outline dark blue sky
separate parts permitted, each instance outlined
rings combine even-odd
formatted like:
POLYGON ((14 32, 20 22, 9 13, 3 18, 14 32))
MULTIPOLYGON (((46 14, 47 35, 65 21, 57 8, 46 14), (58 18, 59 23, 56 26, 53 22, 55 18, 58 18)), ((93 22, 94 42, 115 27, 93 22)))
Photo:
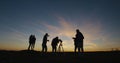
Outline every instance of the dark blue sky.
MULTIPOLYGON (((89 48, 94 50, 95 47, 99 49, 104 49, 101 45, 107 49, 108 47, 106 46, 109 46, 109 48, 119 48, 120 43, 120 28, 119 30, 120 24, 120 1, 118 0, 75 0, 0 0, 0 30, 1 28, 0 35, 1 33, 0 39, 1 49, 14 49, 12 46, 7 47, 8 44, 12 44, 13 43, 18 45, 19 47, 15 49, 22 49, 21 46, 21 45, 26 44, 28 44, 23 42, 27 41, 30 34, 35 34, 38 40, 37 43, 40 44, 41 44, 42 38, 45 32, 47 32, 51 34, 54 34, 51 32, 56 32, 50 39, 57 35, 57 34, 67 42, 65 44, 69 43, 66 41, 71 41, 71 42, 73 41, 69 39, 73 35, 63 34, 70 31, 70 34, 72 34, 72 32, 74 37, 74 33, 74 32, 76 28, 79 28, 84 34, 86 38, 85 40, 86 42, 85 44, 86 50, 89 49, 89 48), (57 32, 60 27, 61 31, 61 32, 57 32), (64 30, 63 32, 61 30, 63 29, 64 30), (18 42, 22 42, 21 44, 18 42), (106 42, 107 40, 107 44, 106 42)), ((69 45, 66 45, 66 49, 70 47, 69 45)), ((38 49, 41 47, 37 46, 36 45, 36 49, 38 49)), ((26 47, 26 45, 22 46, 24 47, 26 47)))

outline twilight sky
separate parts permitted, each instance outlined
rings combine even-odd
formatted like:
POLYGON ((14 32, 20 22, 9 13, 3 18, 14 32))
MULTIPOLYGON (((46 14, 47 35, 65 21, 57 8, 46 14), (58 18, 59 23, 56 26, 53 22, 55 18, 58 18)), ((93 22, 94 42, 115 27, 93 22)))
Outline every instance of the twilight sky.
POLYGON ((74 44, 72 38, 73 37, 75 36, 75 30, 78 29, 82 32, 85 38, 84 41, 84 45, 85 51, 92 51, 107 50, 111 50, 111 48, 119 48, 120 50, 120 1, 118 0, 72 0, 0 0, 0 49, 11 50, 20 50, 27 49, 28 45, 28 39, 31 34, 33 34, 35 35, 37 40, 36 43, 35 50, 41 51, 41 45, 43 37, 44 34, 47 33, 51 36, 48 39, 51 41, 47 43, 48 47, 48 50, 51 51, 51 42, 54 37, 59 36, 59 38, 63 40, 63 46, 66 52, 67 51, 73 51, 74 49, 74 44))

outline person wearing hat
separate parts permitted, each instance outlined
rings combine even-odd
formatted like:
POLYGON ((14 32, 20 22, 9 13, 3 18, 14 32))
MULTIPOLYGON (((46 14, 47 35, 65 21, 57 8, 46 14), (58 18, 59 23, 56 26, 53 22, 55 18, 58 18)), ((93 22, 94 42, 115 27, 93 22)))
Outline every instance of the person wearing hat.
POLYGON ((47 52, 47 45, 46 44, 48 43, 46 42, 50 40, 47 39, 49 35, 47 34, 49 33, 46 33, 43 38, 42 47, 42 52, 47 52))

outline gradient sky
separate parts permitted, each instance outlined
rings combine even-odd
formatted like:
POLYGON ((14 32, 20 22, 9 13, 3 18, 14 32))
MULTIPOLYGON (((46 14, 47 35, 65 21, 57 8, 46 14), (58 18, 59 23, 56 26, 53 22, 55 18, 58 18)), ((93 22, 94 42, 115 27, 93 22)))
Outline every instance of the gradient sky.
POLYGON ((63 40, 63 46, 66 52, 67 51, 73 51, 74 49, 74 44, 72 38, 73 37, 75 36, 75 30, 78 29, 82 32, 85 38, 84 41, 84 45, 85 51, 94 51, 107 50, 111 50, 111 48, 120 48, 120 1, 118 0, 72 0, 0 0, 0 49, 4 50, 22 50, 27 49, 28 45, 28 39, 31 34, 33 34, 35 35, 37 40, 36 43, 35 50, 41 51, 41 45, 43 37, 44 34, 47 33, 51 36, 47 39, 51 40, 47 43, 48 47, 48 50, 51 51, 51 41, 54 37, 59 36, 59 38, 63 40))

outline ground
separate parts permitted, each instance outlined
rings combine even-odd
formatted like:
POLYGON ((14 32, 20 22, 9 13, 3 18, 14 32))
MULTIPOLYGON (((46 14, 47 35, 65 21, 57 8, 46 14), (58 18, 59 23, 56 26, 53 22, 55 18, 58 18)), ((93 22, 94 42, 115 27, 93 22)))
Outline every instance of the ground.
POLYGON ((120 51, 116 51, 112 52, 108 51, 110 52, 89 52, 79 53, 69 52, 55 53, 47 52, 49 53, 44 53, 37 51, 29 51, 25 50, 21 51, 7 51, 1 50, 0 53, 0 63, 120 63, 120 51))

